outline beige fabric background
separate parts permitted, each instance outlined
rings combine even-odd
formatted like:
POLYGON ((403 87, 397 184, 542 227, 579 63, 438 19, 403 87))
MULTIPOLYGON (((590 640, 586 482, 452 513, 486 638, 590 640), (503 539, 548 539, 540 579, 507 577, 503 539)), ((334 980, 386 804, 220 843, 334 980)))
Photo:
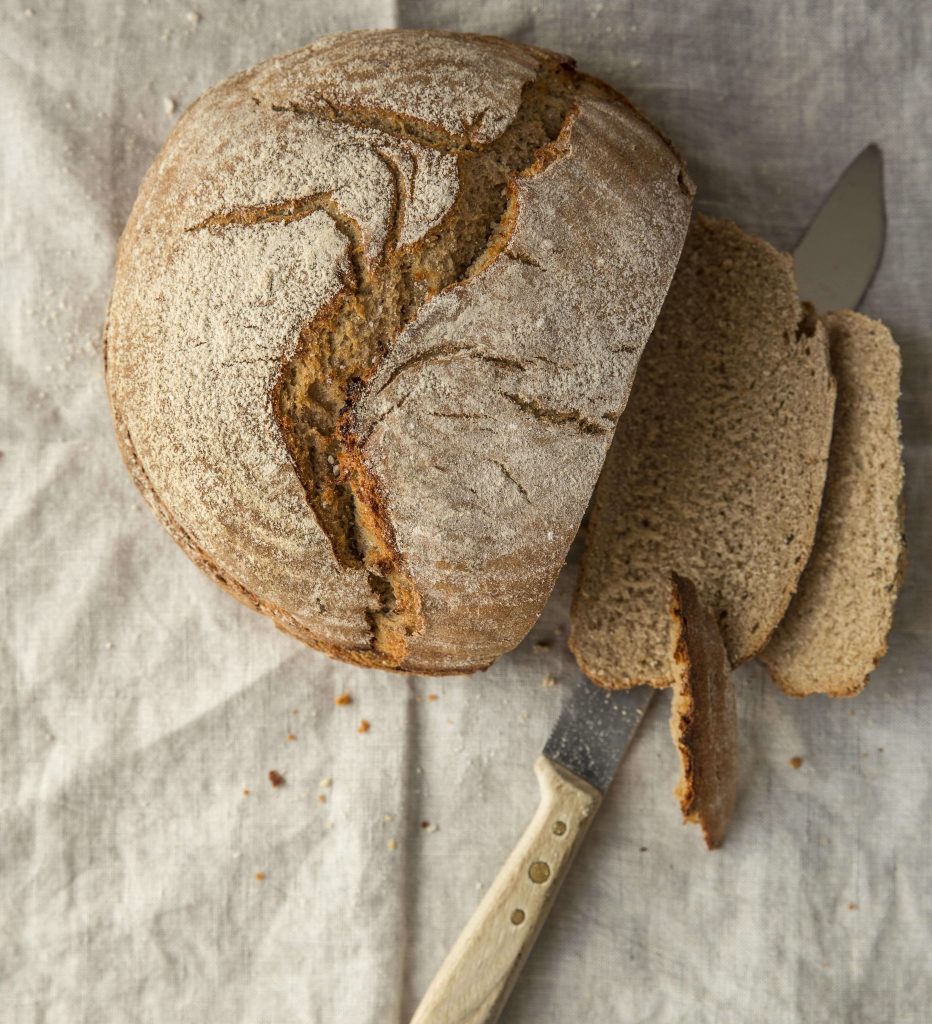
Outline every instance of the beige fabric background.
POLYGON ((698 206, 790 247, 837 175, 868 140, 885 147, 890 221, 887 254, 865 308, 889 323, 903 347, 910 567, 889 655, 866 694, 850 702, 788 700, 753 667, 739 675, 742 775, 739 807, 727 847, 709 856, 694 829, 683 828, 670 792, 677 771, 661 698, 636 742, 508 1009, 505 1022, 928 1022, 931 1013, 932 686, 928 680, 932 605, 932 294, 928 258, 932 224, 932 9, 923 2, 732 4, 728 1, 548 4, 541 0, 305 3, 3 0, 0 10, 0 301, 0 1023, 5 1024, 389 1024, 404 1021, 536 804, 532 762, 557 712, 561 689, 540 684, 565 669, 561 635, 571 581, 565 578, 533 638, 483 677, 434 681, 361 673, 304 649, 215 589, 178 551, 142 505, 119 462, 105 404, 99 343, 116 241, 141 176, 180 110, 216 79, 329 31, 361 26, 425 25, 493 32, 567 51, 630 94, 678 141, 699 187, 698 206), (538 637, 556 640, 550 655, 533 650, 538 637), (270 768, 287 776, 284 788, 269 786, 270 768), (353 693, 351 707, 333 705, 341 690, 353 693))

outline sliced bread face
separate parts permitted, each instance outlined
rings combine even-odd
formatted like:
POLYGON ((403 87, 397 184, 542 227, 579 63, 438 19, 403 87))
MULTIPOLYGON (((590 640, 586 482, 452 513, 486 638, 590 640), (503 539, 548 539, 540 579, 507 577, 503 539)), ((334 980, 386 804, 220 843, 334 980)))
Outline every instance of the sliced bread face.
POLYGON ((853 312, 837 312, 824 317, 830 340, 832 365, 839 391, 823 504, 813 551, 785 618, 761 655, 775 681, 787 693, 797 696, 819 693, 844 697, 860 692, 884 651, 905 562, 901 499, 903 471, 897 403, 900 391, 900 356, 896 343, 884 325, 853 312))
POLYGON ((737 665, 760 651, 783 616, 808 557, 815 532, 825 476, 835 396, 825 329, 799 302, 790 257, 728 222, 701 217, 694 219, 669 294, 644 355, 598 486, 573 612, 571 645, 584 673, 604 686, 623 688, 645 683, 664 688, 674 683, 676 638, 669 612, 669 577, 672 571, 694 580, 701 602, 711 611, 721 629, 730 662, 737 665))

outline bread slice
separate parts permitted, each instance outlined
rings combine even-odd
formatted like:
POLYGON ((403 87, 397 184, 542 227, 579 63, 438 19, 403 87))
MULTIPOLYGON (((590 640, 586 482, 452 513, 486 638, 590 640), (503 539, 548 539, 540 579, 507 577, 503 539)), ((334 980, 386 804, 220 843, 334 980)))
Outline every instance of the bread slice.
POLYGON ((901 499, 903 476, 897 402, 900 391, 900 359, 897 345, 883 324, 850 311, 825 316, 830 340, 832 365, 838 386, 838 400, 823 504, 814 548, 788 612, 761 656, 775 681, 787 693, 798 696, 816 693, 847 697, 860 691, 885 650, 895 602, 905 565, 901 499))
POLYGON ((699 217, 693 221, 671 289, 646 350, 598 486, 573 612, 571 644, 583 671, 597 682, 616 689, 646 683, 663 688, 674 683, 674 628, 669 615, 669 578, 673 570, 694 581, 702 602, 718 620, 731 664, 740 663, 760 651, 783 616, 811 549, 820 506, 831 434, 835 389, 829 366, 826 331, 798 300, 791 258, 728 222, 699 217))
POLYGON ((685 821, 700 824, 708 849, 715 849, 723 842, 735 803, 737 786, 737 720, 735 695, 721 633, 714 619, 702 605, 694 584, 689 580, 674 574, 672 615, 676 632, 675 677, 670 726, 680 756, 681 774, 674 794, 679 801, 685 821))

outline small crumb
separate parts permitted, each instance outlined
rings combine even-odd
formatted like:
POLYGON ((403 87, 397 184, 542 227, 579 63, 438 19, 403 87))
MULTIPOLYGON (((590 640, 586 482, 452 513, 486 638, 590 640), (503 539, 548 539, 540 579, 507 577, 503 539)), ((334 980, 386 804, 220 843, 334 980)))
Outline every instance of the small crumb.
POLYGON ((639 852, 643 853, 644 852, 648 852, 648 847, 644 846, 639 847, 639 852))
POLYGON ((318 785, 322 788, 328 788, 332 787, 333 783, 333 778, 329 776, 322 779, 318 785))
POLYGON ((533 650, 538 653, 542 653, 548 651, 550 648, 550 642, 546 640, 539 640, 533 644, 533 650))
POLYGON ((251 794, 251 790, 248 788, 244 788, 242 792, 244 797, 249 797, 251 794))
POLYGON ((297 737, 295 734, 291 733, 290 732, 287 736, 287 740, 288 742, 292 742, 296 741, 297 737))
POLYGON ((543 679, 541 683, 542 687, 554 687, 558 681, 556 677, 552 674, 547 674, 543 679))
POLYGON ((431 823, 426 827, 425 831, 429 833, 435 833, 439 831, 439 827, 436 823, 431 823))
POLYGON ((112 650, 114 646, 113 643, 108 641, 109 642, 106 642, 104 646, 107 651, 112 650))
POLYGON ((190 10, 186 15, 186 20, 193 25, 198 25, 202 20, 202 15, 198 12, 194 10, 190 10))
POLYGON ((384 814, 386 815, 383 815, 382 821, 386 823, 391 822, 393 819, 393 815, 389 814, 384 814))
POLYGON ((387 849, 390 851, 395 851, 397 848, 397 843, 394 838, 390 838, 387 842, 387 849))
POLYGON ((434 693, 429 693, 427 697, 428 701, 433 702, 438 700, 438 694, 434 693))
POLYGON ((363 734, 369 731, 371 726, 369 721, 365 719, 362 719, 359 724, 357 732, 363 734))
POLYGON ((257 881, 264 881, 266 878, 266 873, 261 871, 256 873, 255 877, 257 881))
POLYGON ((326 795, 321 793, 317 795, 317 801, 324 805, 327 801, 326 795))
POLYGON ((286 781, 284 777, 277 770, 270 770, 268 774, 269 781, 274 788, 278 788, 284 785, 286 781))
POLYGON ((788 764, 794 769, 798 769, 802 766, 804 762, 804 758, 800 756, 795 756, 790 758, 788 764))
POLYGON ((430 826, 430 822, 426 820, 422 820, 420 823, 421 828, 426 830, 430 826))
POLYGON ((849 911, 857 910, 859 909, 859 905, 858 904, 853 902, 849 902, 848 907, 849 911))
POLYGON ((883 753, 884 751, 884 747, 878 747, 877 750, 879 753, 883 753))
POLYGON ((166 95, 163 99, 163 108, 166 115, 173 115, 177 109, 177 101, 172 97, 166 95))
POLYGON ((339 706, 345 706, 350 705, 353 701, 352 696, 348 692, 344 692, 335 698, 335 704, 339 706))

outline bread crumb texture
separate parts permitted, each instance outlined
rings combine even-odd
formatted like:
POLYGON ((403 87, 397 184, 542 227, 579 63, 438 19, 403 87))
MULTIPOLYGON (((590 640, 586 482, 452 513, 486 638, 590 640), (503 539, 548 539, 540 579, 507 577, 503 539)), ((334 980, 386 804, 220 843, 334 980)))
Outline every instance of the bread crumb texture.
POLYGON ((900 355, 896 343, 884 325, 854 312, 837 312, 824 317, 830 340, 832 366, 839 388, 825 491, 814 548, 788 612, 762 655, 776 683, 795 697, 821 692, 833 696, 850 696, 860 691, 885 650, 896 598, 905 568, 902 497, 903 468, 897 405, 900 393, 900 355))
POLYGON ((565 57, 492 38, 433 32, 392 31, 339 34, 260 65, 212 88, 183 115, 146 177, 122 239, 105 337, 108 383, 118 437, 132 475, 165 525, 195 561, 235 595, 304 641, 346 661, 438 674, 482 668, 520 641, 539 613, 579 523, 683 244, 693 193, 680 160, 665 140, 618 93, 577 71, 565 57))
POLYGON ((702 605, 696 587, 688 579, 673 575, 672 621, 676 636, 675 679, 672 699, 670 727, 680 757, 681 775, 674 793, 679 801, 685 821, 699 823, 709 850, 722 845, 735 804, 737 788, 737 719, 735 694, 722 636, 714 618, 702 605))
POLYGON ((669 578, 674 571, 694 582, 702 603, 718 621, 732 665, 748 659, 762 649, 786 610, 812 546, 825 478, 835 396, 825 329, 797 297, 791 258, 728 222, 699 216, 693 221, 674 280, 647 348, 598 486, 572 616, 571 645, 586 675, 607 686, 672 685, 675 673, 675 625, 669 614, 669 578))

